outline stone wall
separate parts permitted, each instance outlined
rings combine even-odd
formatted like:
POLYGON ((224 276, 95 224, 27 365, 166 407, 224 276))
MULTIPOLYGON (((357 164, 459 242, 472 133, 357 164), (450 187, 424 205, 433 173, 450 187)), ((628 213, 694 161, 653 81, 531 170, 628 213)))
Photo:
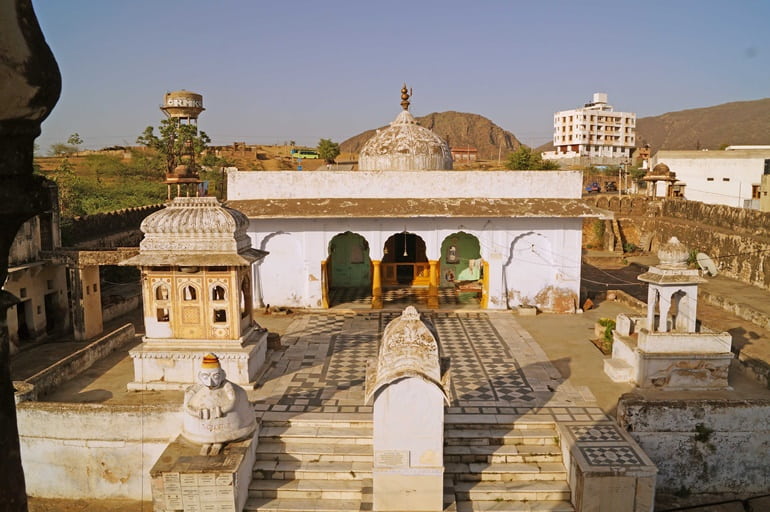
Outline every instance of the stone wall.
POLYGON ((99 339, 39 372, 25 381, 35 386, 35 396, 41 397, 57 387, 62 383, 72 378, 88 368, 96 362, 109 354, 116 349, 135 340, 136 336, 133 324, 127 324, 99 339))
POLYGON ((705 253, 714 260, 723 275, 764 289, 770 289, 770 213, 719 205, 707 204, 679 199, 670 199, 654 201, 641 197, 610 198, 606 197, 595 197, 585 199, 589 204, 615 212, 623 232, 629 242, 646 250, 656 251, 658 247, 672 236, 677 236, 682 243, 692 250, 705 253))
POLYGON ((24 402, 17 405, 22 458, 28 495, 37 497, 98 500, 111 499, 151 500, 149 471, 168 443, 181 432, 182 414, 179 404, 159 406, 124 406, 92 404, 24 402))
POLYGON ((76 217, 63 222, 61 227, 62 233, 63 245, 67 247, 79 247, 84 246, 101 248, 134 245, 134 239, 137 246, 141 239, 140 224, 150 214, 163 208, 163 204, 118 210, 113 212, 76 217), (130 239, 126 240, 124 234, 128 234, 130 239))
POLYGON ((741 494, 766 493, 770 485, 770 462, 766 456, 770 451, 770 426, 766 420, 770 415, 770 400, 654 400, 634 394, 625 394, 619 400, 617 418, 621 427, 628 431, 658 467, 657 492, 668 493, 716 494, 722 493, 741 494))

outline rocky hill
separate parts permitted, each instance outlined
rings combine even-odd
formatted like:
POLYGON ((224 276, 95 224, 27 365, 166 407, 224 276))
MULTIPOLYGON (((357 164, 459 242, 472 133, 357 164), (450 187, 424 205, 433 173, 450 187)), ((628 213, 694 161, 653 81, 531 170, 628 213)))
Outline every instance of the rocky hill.
MULTIPOLYGON (((637 119, 637 147, 650 143, 653 153, 658 150, 699 149, 718 149, 724 145, 739 145, 770 144, 770 98, 757 100, 734 102, 708 107, 671 112, 660 115, 637 119)), ((550 142, 537 148, 538 152, 552 150, 554 145, 550 142)))
MULTIPOLYGON (((503 129, 485 117, 476 114, 447 111, 449 112, 434 113, 415 118, 420 125, 430 129, 443 138, 453 147, 461 147, 468 146, 477 148, 479 159, 497 159, 499 152, 503 160, 511 152, 517 150, 521 143, 514 134, 503 129)), ((347 153, 358 153, 365 142, 375 134, 375 130, 371 129, 346 140, 340 144, 341 151, 347 153)))

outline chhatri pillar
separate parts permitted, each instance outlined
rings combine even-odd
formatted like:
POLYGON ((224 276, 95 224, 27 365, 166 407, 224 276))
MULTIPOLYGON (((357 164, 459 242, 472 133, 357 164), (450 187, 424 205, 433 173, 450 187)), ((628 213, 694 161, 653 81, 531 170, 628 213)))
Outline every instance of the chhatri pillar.
POLYGON ((429 260, 429 278, 428 301, 428 308, 435 309, 439 309, 439 271, 438 273, 439 264, 439 260, 429 260))
POLYGON ((372 288, 372 294, 371 309, 382 309, 383 305, 382 295, 381 274, 381 260, 372 260, 371 262, 373 267, 372 288))

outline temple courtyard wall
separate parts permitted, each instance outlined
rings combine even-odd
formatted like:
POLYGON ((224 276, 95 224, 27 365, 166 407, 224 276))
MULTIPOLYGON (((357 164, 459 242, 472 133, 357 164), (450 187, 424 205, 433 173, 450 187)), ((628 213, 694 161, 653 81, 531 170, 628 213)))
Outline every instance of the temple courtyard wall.
POLYGON ((770 451, 770 399, 696 398, 667 397, 658 395, 630 393, 622 396, 619 401, 617 418, 618 424, 630 434, 658 467, 657 492, 685 494, 765 494, 770 486, 770 474, 767 456, 770 451))
POLYGON ((124 499, 149 501, 152 495, 150 487, 149 471, 166 447, 181 431, 182 413, 179 404, 118 405, 27 401, 17 405, 17 416, 28 495, 52 498, 87 499, 124 499))

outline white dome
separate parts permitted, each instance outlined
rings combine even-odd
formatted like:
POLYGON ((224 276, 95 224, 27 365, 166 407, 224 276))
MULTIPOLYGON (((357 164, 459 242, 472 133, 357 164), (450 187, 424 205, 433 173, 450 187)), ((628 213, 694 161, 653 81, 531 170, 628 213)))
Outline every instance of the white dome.
POLYGON ((404 109, 388 127, 377 131, 376 135, 365 143, 359 155, 359 169, 365 171, 416 170, 452 170, 452 161, 450 149, 447 143, 432 131, 424 127, 420 126, 408 110, 408 97, 405 86, 402 90, 402 105, 404 109))

